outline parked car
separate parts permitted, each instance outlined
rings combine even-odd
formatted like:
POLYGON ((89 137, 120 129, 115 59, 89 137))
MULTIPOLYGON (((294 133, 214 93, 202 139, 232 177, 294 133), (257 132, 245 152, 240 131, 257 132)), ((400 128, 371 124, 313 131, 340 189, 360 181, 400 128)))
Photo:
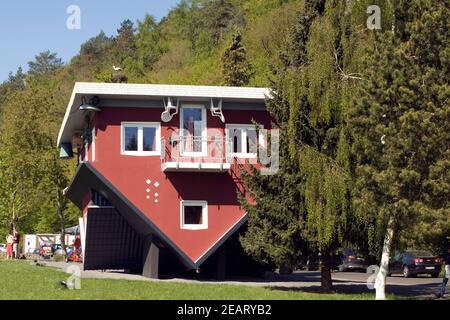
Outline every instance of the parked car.
POLYGON ((341 263, 338 267, 338 270, 342 272, 351 271, 353 271, 366 272, 368 265, 365 258, 357 251, 353 249, 349 248, 345 248, 347 249, 344 249, 341 258, 341 263))
POLYGON ((433 277, 438 277, 441 270, 441 260, 437 257, 427 251, 408 251, 404 252, 398 253, 391 259, 389 266, 389 275, 394 274, 403 274, 404 277, 411 277, 416 276, 420 274, 429 274, 433 277))
POLYGON ((54 253, 54 245, 51 243, 45 243, 40 246, 40 251, 39 253, 41 257, 45 258, 49 258, 53 257, 54 253))
POLYGON ((0 244, 0 253, 5 252, 7 252, 7 249, 5 244, 0 244))

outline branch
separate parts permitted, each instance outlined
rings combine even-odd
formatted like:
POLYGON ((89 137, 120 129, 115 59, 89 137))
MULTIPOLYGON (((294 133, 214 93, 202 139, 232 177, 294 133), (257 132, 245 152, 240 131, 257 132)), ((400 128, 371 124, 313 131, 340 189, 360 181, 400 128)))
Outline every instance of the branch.
POLYGON ((338 71, 341 76, 341 80, 346 81, 350 79, 351 80, 363 80, 363 78, 361 74, 359 73, 352 73, 346 74, 339 64, 336 49, 334 49, 335 63, 335 65, 338 71))

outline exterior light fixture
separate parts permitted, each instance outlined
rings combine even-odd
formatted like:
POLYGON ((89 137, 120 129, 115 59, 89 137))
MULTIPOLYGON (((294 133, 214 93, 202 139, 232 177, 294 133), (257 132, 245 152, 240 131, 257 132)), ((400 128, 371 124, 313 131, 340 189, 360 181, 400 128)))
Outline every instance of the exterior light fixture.
POLYGON ((83 96, 82 98, 82 102, 79 108, 79 110, 84 111, 92 111, 97 112, 101 111, 101 109, 95 106, 95 105, 92 100, 88 103, 86 101, 86 97, 83 96))

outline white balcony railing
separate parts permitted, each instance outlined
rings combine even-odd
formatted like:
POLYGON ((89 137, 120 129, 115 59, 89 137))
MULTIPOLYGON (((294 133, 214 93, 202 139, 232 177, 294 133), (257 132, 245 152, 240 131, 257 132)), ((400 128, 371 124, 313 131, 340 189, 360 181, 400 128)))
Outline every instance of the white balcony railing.
POLYGON ((208 137, 184 136, 165 138, 161 138, 161 164, 163 171, 209 171, 213 172, 229 170, 231 159, 227 158, 227 151, 230 150, 231 142, 222 136, 218 135, 208 137))

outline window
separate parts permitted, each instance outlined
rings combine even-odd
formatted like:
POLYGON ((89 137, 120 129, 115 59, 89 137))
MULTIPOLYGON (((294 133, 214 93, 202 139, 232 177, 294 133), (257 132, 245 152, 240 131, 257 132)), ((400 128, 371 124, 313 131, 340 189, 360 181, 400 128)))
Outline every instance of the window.
POLYGON ((243 158, 256 158, 257 154, 258 144, 263 144, 262 137, 257 135, 258 133, 255 125, 235 124, 226 124, 227 136, 229 142, 230 140, 230 146, 231 150, 229 150, 232 156, 243 158))
POLYGON ((207 144, 206 137, 206 113, 203 105, 184 105, 181 109, 180 123, 182 147, 181 152, 183 156, 202 156, 206 155, 207 144))
POLYGON ((128 123, 122 123, 122 154, 129 155, 159 155, 161 146, 160 143, 160 123, 136 123, 130 122, 128 123))
POLYGON ((199 230, 208 228, 208 224, 207 201, 187 201, 185 200, 180 203, 181 222, 180 225, 181 229, 199 230))

